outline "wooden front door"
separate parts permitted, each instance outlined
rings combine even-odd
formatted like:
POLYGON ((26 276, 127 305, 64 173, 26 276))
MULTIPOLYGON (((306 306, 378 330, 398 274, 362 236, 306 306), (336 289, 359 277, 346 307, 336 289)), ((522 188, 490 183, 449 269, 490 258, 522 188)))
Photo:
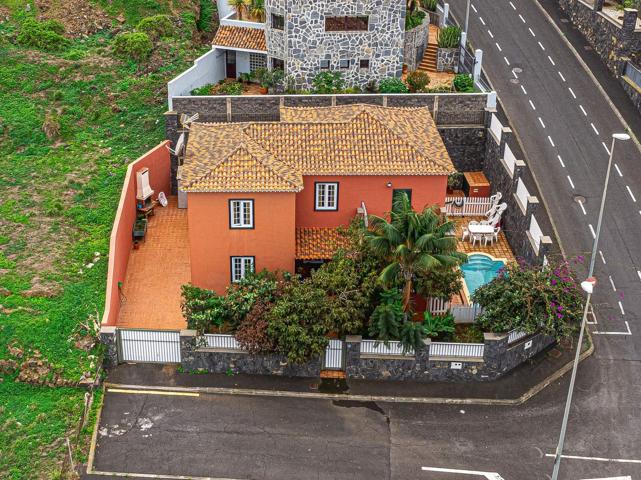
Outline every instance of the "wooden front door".
POLYGON ((236 52, 232 50, 226 50, 226 74, 227 78, 231 78, 236 79, 237 75, 236 68, 236 52))

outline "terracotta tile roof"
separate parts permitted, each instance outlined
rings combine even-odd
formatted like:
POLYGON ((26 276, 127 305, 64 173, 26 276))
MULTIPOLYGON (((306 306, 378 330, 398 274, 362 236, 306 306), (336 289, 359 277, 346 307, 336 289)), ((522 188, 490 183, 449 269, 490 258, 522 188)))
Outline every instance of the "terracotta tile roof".
POLYGON ((282 109, 284 121, 278 122, 250 123, 192 124, 182 173, 183 185, 187 191, 230 191, 223 182, 232 182, 234 191, 299 191, 302 187, 302 175, 447 175, 455 170, 428 108, 390 108, 367 105, 351 105, 342 107, 282 109), (261 177, 261 168, 268 168, 279 180, 272 176, 261 177), (257 171, 250 174, 252 167, 257 171), (233 155, 233 161, 227 159, 233 155))
POLYGON ((348 241, 344 236, 340 234, 338 229, 334 228, 316 227, 305 227, 303 228, 296 228, 296 259, 303 260, 322 260, 331 259, 336 251, 342 247, 347 246, 348 241))
POLYGON ((261 51, 267 52, 264 29, 221 25, 218 29, 211 45, 243 49, 261 51))

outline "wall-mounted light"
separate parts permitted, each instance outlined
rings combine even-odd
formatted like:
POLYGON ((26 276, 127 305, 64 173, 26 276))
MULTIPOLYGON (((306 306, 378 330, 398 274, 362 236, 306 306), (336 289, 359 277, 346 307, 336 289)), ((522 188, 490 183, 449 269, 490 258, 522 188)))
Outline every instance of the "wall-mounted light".
POLYGON ((387 188, 391 188, 392 186, 392 182, 387 182, 387 188))

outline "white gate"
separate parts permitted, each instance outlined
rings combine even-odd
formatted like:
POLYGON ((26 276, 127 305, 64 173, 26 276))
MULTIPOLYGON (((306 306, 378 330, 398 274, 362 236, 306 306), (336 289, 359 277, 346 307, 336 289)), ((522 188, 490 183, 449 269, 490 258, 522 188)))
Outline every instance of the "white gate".
POLYGON ((133 329, 118 329, 118 353, 120 362, 172 363, 181 363, 180 338, 180 334, 176 331, 164 331, 133 329))
POLYGON ((323 369, 336 370, 343 370, 343 341, 335 339, 330 339, 325 351, 323 362, 323 369))

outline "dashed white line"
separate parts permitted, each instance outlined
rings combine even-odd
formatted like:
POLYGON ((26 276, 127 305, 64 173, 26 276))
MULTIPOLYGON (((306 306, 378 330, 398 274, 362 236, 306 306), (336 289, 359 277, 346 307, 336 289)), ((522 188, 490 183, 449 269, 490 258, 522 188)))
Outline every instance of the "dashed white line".
POLYGON ((590 123, 590 124, 592 128, 596 134, 597 135, 599 135, 599 133, 597 129, 593 123, 590 123))
POLYGON ((589 226, 589 228, 591 233, 594 239, 595 237, 596 239, 596 235, 593 227, 590 223, 589 226))
POLYGON ((485 26, 486 24, 482 17, 479 16, 479 19, 481 23, 485 26))
POLYGON ((622 315, 625 315, 625 312, 621 301, 618 301, 618 304, 622 315))
POLYGON ((545 125, 541 117, 538 117, 538 119, 542 127, 545 128, 545 125))
POLYGON ((585 117, 586 115, 587 117, 587 113, 586 111, 582 105, 579 105, 579 106, 581 110, 585 117))
POLYGON ((513 70, 512 68, 511 72, 513 76, 517 79, 519 78, 514 68, 513 70))
POLYGON ((543 51, 545 51, 545 48, 541 42, 539 40, 538 44, 543 51))
POLYGON ((548 58, 552 65, 555 66, 555 63, 551 57, 551 56, 548 55, 548 58))
POLYGON ((637 270, 637 273, 639 277, 639 278, 641 282, 641 271, 637 270))
POLYGON ((575 93, 574 92, 571 87, 568 87, 568 89, 570 92, 573 98, 575 99, 577 98, 575 93))
POLYGON ((510 62, 508 61, 507 57, 504 56, 504 59, 507 65, 510 66, 510 62))
POLYGON ((476 8, 472 3, 471 6, 471 7, 475 13, 479 13, 478 12, 476 8))
POLYGON ((548 140, 552 146, 553 147, 555 147, 555 144, 552 138, 550 138, 552 137, 548 135, 548 140))
POLYGON ((525 19, 523 17, 520 13, 519 16, 519 17, 523 23, 526 23, 525 19))
POLYGON ((502 52, 502 48, 500 46, 498 42, 495 42, 495 44, 497 48, 500 51, 498 52, 502 52))
POLYGON ((557 157, 562 167, 565 168, 565 165, 560 155, 557 155, 557 157))
POLYGON ((489 35, 493 40, 494 36, 490 30, 488 29, 487 31, 489 35))
POLYGON ((602 142, 602 144, 604 148, 608 154, 608 155, 610 154, 610 150, 609 149, 605 143, 606 142, 602 142))
POLYGON ((521 87, 521 89, 526 96, 527 94, 527 92, 523 85, 519 86, 521 87))
POLYGON ((510 1, 509 3, 510 5, 513 9, 514 10, 516 10, 516 8, 514 4, 510 1))
POLYGON ((610 283, 613 290, 614 291, 616 292, 616 288, 612 278, 612 276, 607 277, 609 278, 610 283))
POLYGON ((579 202, 579 205, 584 215, 587 215, 587 213, 583 204, 583 202, 579 202))
POLYGON ((615 163, 614 165, 617 172, 620 177, 623 177, 623 175, 619 168, 617 164, 615 163))
MULTIPOLYGON (((567 178, 570 184, 572 189, 576 188, 575 187, 573 182, 570 176, 568 174, 567 178)), ((592 228, 591 226, 590 224, 590 228, 592 228)))
POLYGON ((557 72, 560 77, 564 83, 565 81, 566 83, 566 80, 562 73, 559 71, 557 72))
POLYGON ((635 202, 636 204, 636 200, 637 201, 630 188, 627 184, 626 187, 626 188, 631 197, 634 203, 635 202))
MULTIPOLYGON (((604 265, 606 264, 606 260, 605 259, 602 251, 600 250, 599 249, 599 253, 602 261, 604 265)), ((641 280, 641 276, 640 274, 640 278, 641 280)))
POLYGON ((533 110, 536 110, 536 108, 532 101, 533 100, 529 100, 530 105, 533 110))
POLYGON ((533 37, 537 37, 536 36, 532 29, 530 28, 528 28, 529 31, 533 37))

